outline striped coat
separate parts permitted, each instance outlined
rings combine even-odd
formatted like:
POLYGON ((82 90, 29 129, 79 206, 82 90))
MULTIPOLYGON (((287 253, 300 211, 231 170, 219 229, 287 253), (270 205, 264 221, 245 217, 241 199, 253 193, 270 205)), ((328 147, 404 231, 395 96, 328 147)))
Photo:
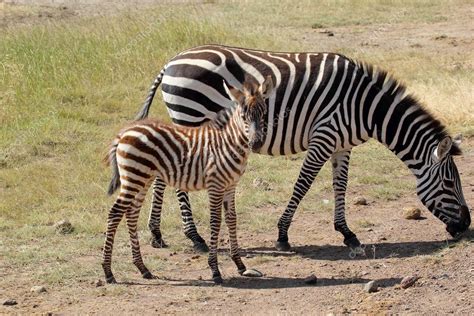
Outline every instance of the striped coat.
MULTIPOLYGON (((229 233, 231 256, 237 267, 240 274, 253 276, 260 275, 257 271, 247 270, 239 255, 236 232, 235 195, 235 188, 246 167, 248 156, 251 148, 258 150, 261 144, 255 137, 259 135, 267 106, 264 100, 271 91, 273 84, 270 77, 261 85, 248 81, 243 86, 241 90, 226 87, 227 94, 237 105, 233 108, 222 111, 214 121, 197 128, 168 125, 153 120, 139 121, 121 131, 114 141, 107 158, 113 169, 113 174, 109 189, 109 195, 119 188, 118 198, 109 212, 107 231, 103 255, 103 269, 108 283, 114 283, 115 279, 111 269, 111 260, 114 237, 118 225, 125 214, 129 231, 134 263, 145 279, 153 276, 143 263, 137 235, 137 223, 140 209, 149 186, 156 178, 154 187, 155 198, 162 202, 164 189, 167 185, 186 191, 207 190, 209 195, 211 217, 211 231, 209 263, 215 283, 221 283, 222 279, 217 264, 217 246, 221 220, 221 208, 224 207, 226 223, 229 228, 229 233)), ((158 210, 161 214, 161 203, 158 210)))

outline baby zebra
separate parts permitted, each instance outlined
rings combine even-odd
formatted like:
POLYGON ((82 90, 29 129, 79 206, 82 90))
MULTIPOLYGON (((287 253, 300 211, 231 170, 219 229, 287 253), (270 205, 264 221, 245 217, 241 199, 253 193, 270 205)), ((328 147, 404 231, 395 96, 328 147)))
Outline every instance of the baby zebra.
POLYGON ((137 224, 139 212, 150 184, 155 178, 155 198, 161 200, 166 185, 185 191, 191 191, 207 189, 209 194, 211 235, 208 262, 212 272, 212 277, 215 283, 222 283, 222 278, 218 268, 217 255, 218 238, 221 221, 221 210, 223 205, 225 213, 225 220, 229 230, 230 248, 231 257, 238 269, 239 275, 262 276, 256 270, 247 270, 240 257, 236 233, 235 188, 239 179, 244 172, 250 150, 258 150, 262 145, 260 136, 264 126, 264 118, 267 108, 265 101, 269 96, 274 86, 270 76, 260 85, 253 83, 250 79, 246 79, 242 87, 242 91, 224 84, 226 92, 236 104, 235 109, 223 110, 214 121, 200 127, 188 128, 165 124, 155 121, 139 121, 121 131, 114 141, 105 160, 112 166, 112 179, 108 189, 109 196, 119 188, 120 192, 108 215, 107 230, 103 254, 103 267, 107 283, 116 283, 111 268, 111 259, 115 232, 124 214, 128 227, 134 263, 144 278, 148 279, 153 277, 142 261, 137 232, 137 224))

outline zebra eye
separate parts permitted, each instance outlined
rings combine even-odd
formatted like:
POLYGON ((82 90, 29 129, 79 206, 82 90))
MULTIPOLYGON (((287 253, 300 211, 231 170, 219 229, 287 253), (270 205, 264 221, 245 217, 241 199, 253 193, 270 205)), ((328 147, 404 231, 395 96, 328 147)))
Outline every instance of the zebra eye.
POLYGON ((453 188, 454 186, 454 182, 451 180, 445 180, 444 182, 445 186, 449 188, 453 188))

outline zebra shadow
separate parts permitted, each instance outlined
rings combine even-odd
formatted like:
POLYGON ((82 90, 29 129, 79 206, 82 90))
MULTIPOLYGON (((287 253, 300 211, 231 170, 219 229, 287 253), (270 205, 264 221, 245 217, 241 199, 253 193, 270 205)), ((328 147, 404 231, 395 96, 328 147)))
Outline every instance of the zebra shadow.
MULTIPOLYGON (((356 284, 364 284, 372 280, 371 279, 357 278, 318 278, 316 284, 306 284, 304 278, 267 277, 259 278, 232 277, 232 278, 225 279, 223 285, 215 285, 212 281, 202 280, 176 280, 173 282, 173 286, 185 286, 208 287, 214 287, 218 286, 226 288, 249 289, 279 289, 290 288, 313 287, 321 287, 356 284)), ((401 282, 402 278, 383 278, 381 279, 377 279, 377 285, 381 287, 392 287, 401 282)))
MULTIPOLYGON (((269 256, 280 257, 297 256, 317 260, 326 260, 330 261, 343 260, 364 260, 390 258, 401 258, 412 257, 420 255, 427 255, 435 253, 446 247, 454 247, 458 241, 452 240, 445 240, 443 241, 438 240, 434 241, 395 242, 384 242, 369 244, 363 246, 365 254, 355 254, 351 249, 344 245, 315 245, 293 246, 291 251, 278 251, 273 248, 267 247, 259 247, 242 249, 242 255, 247 257, 260 256, 269 256)), ((470 230, 463 236, 462 240, 468 240, 472 242, 474 239, 474 231, 470 230)))

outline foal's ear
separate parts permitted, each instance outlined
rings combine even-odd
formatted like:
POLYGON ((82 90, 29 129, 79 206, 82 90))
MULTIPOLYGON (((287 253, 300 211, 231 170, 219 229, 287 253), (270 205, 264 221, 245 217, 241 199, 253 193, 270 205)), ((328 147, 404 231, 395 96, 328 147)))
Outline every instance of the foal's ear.
POLYGON ((227 94, 233 102, 237 103, 238 104, 244 104, 245 97, 244 93, 239 90, 236 88, 227 84, 227 83, 224 79, 223 84, 224 88, 227 94))
POLYGON ((265 79, 263 83, 260 85, 259 90, 260 93, 264 99, 268 99, 271 94, 274 88, 273 80, 271 76, 269 74, 265 79))

